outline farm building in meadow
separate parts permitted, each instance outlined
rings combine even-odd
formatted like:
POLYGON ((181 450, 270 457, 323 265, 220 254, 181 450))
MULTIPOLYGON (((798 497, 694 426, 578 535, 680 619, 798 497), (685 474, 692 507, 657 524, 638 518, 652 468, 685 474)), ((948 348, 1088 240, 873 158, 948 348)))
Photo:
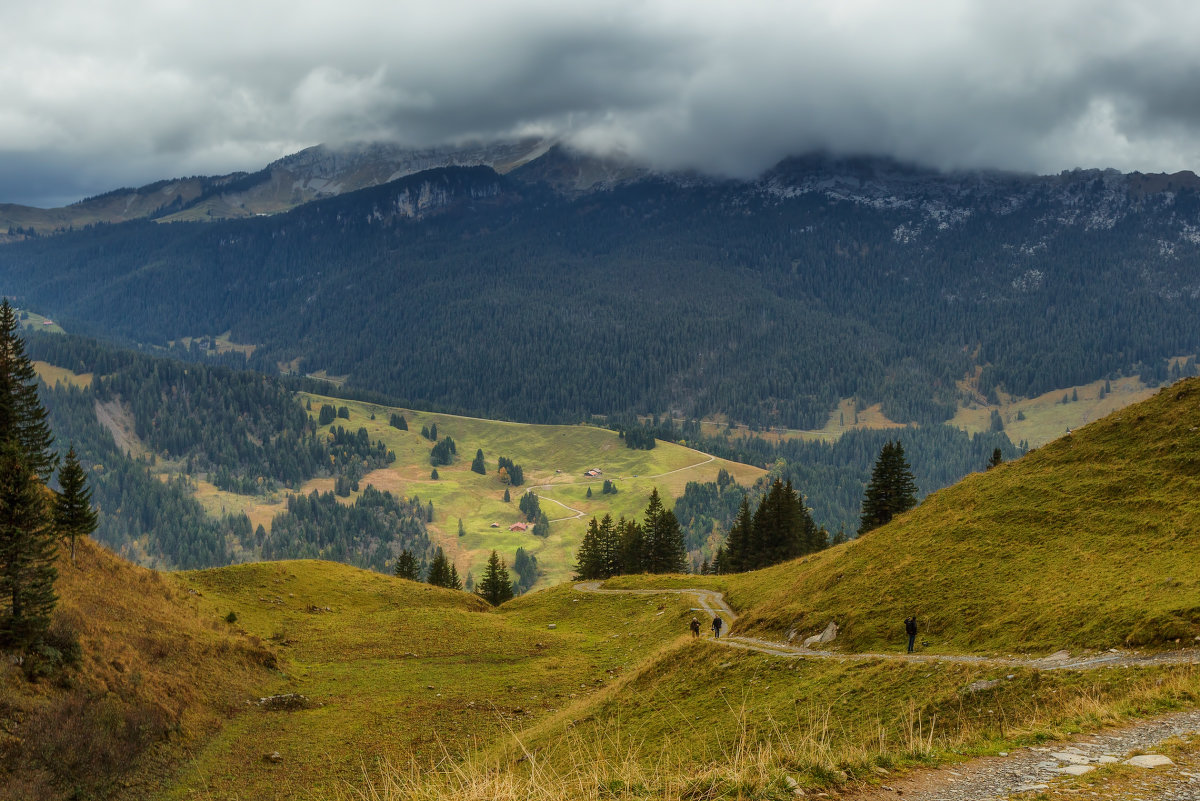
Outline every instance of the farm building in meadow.
POLYGON ((509 531, 525 532, 528 530, 529 526, 525 523, 516 523, 509 527, 509 531))

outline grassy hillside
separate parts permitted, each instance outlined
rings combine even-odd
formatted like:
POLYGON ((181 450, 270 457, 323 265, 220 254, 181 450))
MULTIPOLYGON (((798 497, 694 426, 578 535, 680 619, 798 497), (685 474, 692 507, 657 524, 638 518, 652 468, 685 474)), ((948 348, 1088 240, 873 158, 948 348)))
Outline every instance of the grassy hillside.
POLYGON ((262 693, 299 693, 308 701, 288 710, 249 709, 225 727, 181 777, 168 798, 190 798, 201 792, 215 798, 329 797, 387 764, 431 764, 447 756, 457 757, 597 692, 683 628, 682 619, 690 614, 683 600, 585 595, 565 586, 530 594, 494 613, 472 596, 328 562, 298 561, 256 564, 179 574, 174 579, 182 588, 201 593, 201 604, 214 619, 235 612, 240 627, 278 647, 283 671, 262 693), (274 751, 282 757, 278 764, 262 758, 274 751))
POLYGON ((927 498, 916 510, 845 546, 753 575, 724 577, 715 582, 730 589, 732 602, 751 608, 738 625, 745 632, 781 638, 794 627, 803 637, 835 619, 842 628, 837 644, 850 650, 897 649, 903 640, 902 619, 915 613, 930 651, 1047 652, 1060 648, 1167 647, 1189 644, 1200 634, 1200 500, 1200 380, 1190 379, 1163 390, 1149 400, 1127 408, 985 474, 976 474, 927 498))
POLYGON ((196 599, 164 575, 129 564, 88 540, 78 544, 77 565, 60 557, 56 590, 60 597, 51 630, 57 640, 79 638, 80 666, 31 683, 23 674, 24 667, 5 657, 0 666, 0 797, 35 800, 74 797, 147 798, 169 783, 178 763, 192 755, 226 720, 236 714, 254 688, 274 676, 275 656, 270 649, 214 616, 196 612, 196 599))
MULTIPOLYGON (((314 420, 322 404, 348 407, 350 419, 338 418, 328 427, 366 428, 371 440, 380 440, 397 455, 395 464, 368 474, 360 488, 369 485, 434 504, 435 516, 430 528, 431 537, 445 548, 464 578, 470 570, 478 578, 492 548, 509 560, 519 546, 536 556, 544 575, 540 587, 569 579, 579 542, 591 516, 641 517, 652 489, 657 488, 668 506, 689 481, 713 481, 722 468, 747 486, 766 471, 665 442, 650 451, 627 449, 614 431, 592 427, 521 424, 415 411, 305 394, 314 420), (534 490, 551 524, 551 534, 545 539, 509 528, 523 519, 516 504, 522 492, 534 490), (429 452, 433 444, 419 434, 423 426, 437 425, 439 438, 453 437, 458 453, 453 465, 438 466, 439 480, 432 480, 429 452), (511 502, 503 502, 504 487, 497 475, 497 458, 505 455, 523 467, 525 483, 510 489, 511 502), (487 476, 471 472, 470 467, 477 448, 484 451, 487 476), (404 414, 410 430, 402 431, 388 425, 391 413, 404 414), (615 482, 619 492, 606 495, 601 492, 605 479, 615 482), (591 479, 582 474, 596 467, 604 475, 591 479), (457 536, 460 518, 466 534, 457 536)), ((270 498, 223 493, 203 486, 198 496, 213 512, 245 510, 254 524, 270 525, 270 517, 282 508, 283 494, 270 498)), ((313 479, 302 488, 303 492, 333 490, 333 479, 313 479)))

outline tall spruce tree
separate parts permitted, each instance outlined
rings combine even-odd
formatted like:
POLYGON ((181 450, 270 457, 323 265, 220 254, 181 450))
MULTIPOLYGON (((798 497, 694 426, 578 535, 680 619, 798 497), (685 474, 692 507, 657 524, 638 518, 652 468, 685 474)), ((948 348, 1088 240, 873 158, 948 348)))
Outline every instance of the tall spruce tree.
POLYGON ((471 470, 481 475, 486 475, 486 468, 482 449, 477 449, 477 452, 471 465, 471 470))
POLYGON ((478 582, 475 593, 494 606, 496 606, 513 598, 513 589, 506 565, 494 549, 490 557, 483 578, 478 582))
POLYGON ((650 573, 671 573, 686 572, 686 548, 682 530, 673 512, 665 509, 659 496, 657 488, 654 488, 650 496, 642 528, 645 539, 644 570, 650 573))
POLYGON ((0 647, 26 649, 37 644, 45 634, 56 600, 53 585, 57 575, 54 565, 57 539, 51 495, 45 484, 53 473, 55 459, 49 448, 53 440, 38 394, 36 373, 24 349, 15 312, 6 299, 0 302, 0 647))
POLYGON ((54 471, 56 460, 51 448, 54 439, 47 418, 47 414, 39 399, 37 374, 25 350, 24 342, 19 335, 19 323, 9 301, 5 298, 0 304, 0 438, 14 440, 24 454, 28 464, 43 483, 48 482, 54 471))
POLYGON ((730 573, 741 572, 750 569, 749 565, 753 563, 753 555, 750 550, 751 544, 752 518, 750 510, 748 497, 743 495, 737 516, 731 526, 727 539, 727 546, 723 554, 720 566, 721 572, 730 573))
POLYGON ((430 564, 427 577, 427 583, 436 586, 448 588, 454 588, 453 576, 450 563, 441 547, 438 547, 430 564))
POLYGON ((597 519, 593 517, 588 525, 576 555, 575 573, 573 578, 577 580, 590 580, 608 578, 604 574, 602 553, 600 541, 599 526, 597 519))
POLYGON ((71 563, 76 564, 76 542, 79 537, 88 537, 97 527, 97 515, 91 505, 92 493, 87 484, 87 478, 72 445, 67 454, 59 472, 60 491, 56 494, 54 502, 54 519, 59 535, 65 537, 69 541, 71 563))
POLYGON ((646 572, 645 549, 645 539, 641 526, 634 520, 627 520, 622 516, 619 520, 616 527, 620 551, 620 557, 623 574, 634 574, 646 572))
POLYGON ((57 600, 53 586, 57 573, 54 563, 56 548, 56 535, 48 492, 21 448, 13 440, 2 440, 0 444, 0 648, 26 649, 38 643, 49 627, 50 617, 57 600))
POLYGON ((858 535, 863 534, 887 523, 896 515, 913 508, 917 501, 917 487, 900 442, 889 442, 884 445, 873 469, 870 481, 864 495, 863 506, 858 535))
POLYGON ((621 547, 619 531, 610 513, 606 513, 600 522, 598 529, 598 544, 602 578, 606 578, 622 574, 624 570, 621 560, 621 547))
POLYGON ((407 579, 413 581, 420 581, 420 567, 413 553, 406 549, 401 551, 396 561, 395 570, 396 577, 407 579))

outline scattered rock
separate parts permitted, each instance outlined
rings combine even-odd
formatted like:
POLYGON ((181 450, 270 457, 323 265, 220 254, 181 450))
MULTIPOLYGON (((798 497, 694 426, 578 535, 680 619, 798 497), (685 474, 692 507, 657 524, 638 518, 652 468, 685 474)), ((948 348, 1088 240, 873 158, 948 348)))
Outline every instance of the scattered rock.
POLYGON ((1070 653, 1066 650, 1059 650, 1041 659, 1041 661, 1048 662, 1062 662, 1070 659, 1070 653))
POLYGON ((288 693, 259 698, 257 704, 260 708, 270 711, 286 711, 309 708, 312 704, 306 696, 295 693, 288 693))
POLYGON ((1086 764, 1072 764, 1064 767, 1056 769, 1056 773, 1075 776, 1080 776, 1095 770, 1095 766, 1086 764))
POLYGON ((824 644, 833 641, 836 637, 839 629, 836 622, 831 621, 826 627, 821 634, 808 637, 802 643, 803 647, 810 647, 815 644, 824 644))
POLYGON ((556 624, 552 623, 548 625, 548 629, 553 630, 557 629, 556 628, 556 624))
POLYGON ((1000 684, 1000 680, 978 680, 964 688, 963 692, 969 694, 978 692, 994 688, 1000 684))
POLYGON ((1049 789, 1048 785, 1044 783, 1038 783, 1034 784, 1021 785, 1013 788, 1013 793, 1019 793, 1041 791, 1049 789))
POLYGON ((1084 765, 1089 763, 1090 759, 1086 756, 1081 754, 1063 751, 1065 752, 1054 752, 1050 755, 1061 762, 1065 762, 1074 765, 1084 765))
POLYGON ((263 755, 263 761, 273 763, 280 763, 284 760, 279 751, 275 751, 263 755))
POLYGON ((1173 765, 1175 764, 1171 759, 1165 756, 1153 754, 1145 754, 1132 757, 1126 760, 1124 764, 1130 765, 1135 767, 1150 768, 1173 765))

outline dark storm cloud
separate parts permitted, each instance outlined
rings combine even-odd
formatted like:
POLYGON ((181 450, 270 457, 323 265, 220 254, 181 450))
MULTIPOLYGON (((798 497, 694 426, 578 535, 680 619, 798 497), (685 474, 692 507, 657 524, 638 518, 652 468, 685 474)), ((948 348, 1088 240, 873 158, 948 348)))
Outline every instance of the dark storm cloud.
POLYGON ((718 3, 653 0, 466 2, 194 2, 47 0, 8 11, 0 33, 0 200, 51 202, 169 176, 251 169, 313 143, 380 139, 421 146, 457 139, 544 132, 597 151, 617 151, 667 167, 693 167, 741 176, 754 174, 787 154, 814 149, 879 153, 942 167, 986 166, 1046 172, 1083 165, 1154 171, 1194 168, 1200 161, 1200 52, 1190 39, 1200 27, 1200 5, 1189 2, 1130 2, 1126 0, 896 3, 865 0, 718 3))

